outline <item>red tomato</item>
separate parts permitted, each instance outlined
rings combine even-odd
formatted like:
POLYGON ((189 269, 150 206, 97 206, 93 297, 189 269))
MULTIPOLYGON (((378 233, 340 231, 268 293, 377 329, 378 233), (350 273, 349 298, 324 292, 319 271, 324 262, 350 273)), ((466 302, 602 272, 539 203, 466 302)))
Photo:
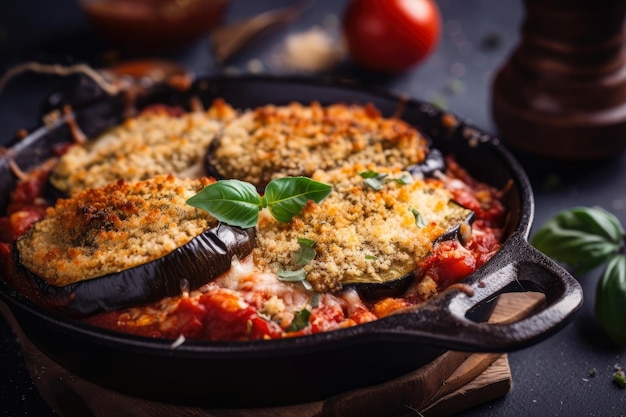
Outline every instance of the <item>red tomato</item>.
POLYGON ((476 270, 476 260, 473 253, 469 250, 461 245, 457 240, 448 240, 440 242, 435 246, 431 255, 425 259, 421 266, 423 273, 429 275, 438 283, 439 288, 444 289, 468 276, 476 270))
POLYGON ((351 0, 345 10, 343 17, 343 29, 349 52, 354 61, 369 69, 390 73, 399 73, 407 70, 423 60, 435 47, 439 39, 441 27, 441 18, 439 9, 434 0, 351 0))

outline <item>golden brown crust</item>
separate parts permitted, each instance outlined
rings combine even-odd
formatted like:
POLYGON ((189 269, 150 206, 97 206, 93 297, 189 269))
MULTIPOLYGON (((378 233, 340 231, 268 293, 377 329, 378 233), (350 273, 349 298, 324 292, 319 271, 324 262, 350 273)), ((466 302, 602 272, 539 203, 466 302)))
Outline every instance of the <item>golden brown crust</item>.
POLYGON ((217 224, 216 220, 207 213, 186 204, 187 199, 213 181, 205 178, 197 180, 181 180, 171 176, 156 176, 150 180, 130 183, 121 180, 98 189, 88 189, 70 198, 58 200, 56 206, 48 209, 46 218, 34 224, 28 233, 20 238, 17 242, 21 263, 27 268, 53 285, 63 285, 120 271, 145 263, 163 256, 185 244, 208 228, 217 224))
POLYGON ((364 106, 336 104, 325 107, 314 101, 308 106, 297 103, 281 106, 269 105, 245 112, 226 127, 211 158, 216 171, 226 178, 236 178, 262 186, 274 178, 282 176, 308 176, 318 169, 326 170, 336 168, 344 164, 368 163, 401 168, 423 161, 427 152, 428 141, 414 128, 400 119, 382 117, 379 111, 372 104, 364 106))
POLYGON ((395 181, 388 181, 380 191, 366 187, 359 173, 370 170, 388 175, 390 179, 400 178, 404 174, 402 170, 373 166, 355 165, 328 172, 317 171, 312 178, 333 185, 333 192, 318 205, 310 203, 301 214, 288 223, 279 223, 268 216, 262 216, 258 226, 257 247, 254 251, 254 260, 261 270, 268 270, 275 273, 282 269, 297 269, 296 256, 299 248, 298 237, 315 240, 316 258, 304 267, 307 272, 307 279, 317 292, 337 291, 347 282, 384 282, 392 278, 398 278, 415 269, 418 263, 431 251, 434 240, 447 231, 447 218, 453 214, 449 203, 452 197, 439 181, 433 180, 423 181, 419 180, 402 185, 395 181), (415 218, 414 209, 425 219, 425 225, 419 225, 415 218))
POLYGON ((95 139, 84 144, 73 146, 61 158, 51 175, 51 182, 57 188, 68 195, 90 188, 99 187, 119 179, 130 181, 145 180, 158 175, 172 174, 182 178, 197 178, 204 175, 203 161, 209 144, 222 128, 224 120, 234 117, 236 113, 231 107, 222 101, 217 101, 205 112, 195 112, 172 115, 164 109, 154 109, 127 120, 122 124, 105 132, 95 139))

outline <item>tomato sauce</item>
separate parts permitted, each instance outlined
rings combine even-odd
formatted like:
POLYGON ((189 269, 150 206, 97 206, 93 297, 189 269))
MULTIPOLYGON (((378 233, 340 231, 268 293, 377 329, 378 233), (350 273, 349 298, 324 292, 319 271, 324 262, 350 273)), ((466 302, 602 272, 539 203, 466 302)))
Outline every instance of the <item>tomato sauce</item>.
MULTIPOLYGON (((84 318, 85 322, 100 327, 143 336, 171 339, 227 340, 254 340, 296 336, 323 332, 356 325, 381 318, 400 309, 423 302, 426 297, 410 288, 402 297, 391 297, 365 302, 352 289, 338 294, 324 294, 300 311, 280 313, 270 320, 260 306, 273 296, 270 291, 255 290, 253 273, 247 272, 246 276, 241 278, 242 287, 238 289, 220 288, 214 281, 205 288, 184 293, 149 305, 108 312, 84 318)), ((422 261, 415 272, 417 280, 427 277, 435 284, 437 292, 456 284, 486 263, 501 246, 504 207, 498 191, 472 179, 453 159, 448 159, 448 166, 452 192, 459 203, 476 211, 471 234, 465 243, 457 239, 445 240, 436 244, 428 257, 422 261)), ((13 244, 33 223, 45 216, 47 204, 43 198, 48 175, 53 164, 48 163, 22 176, 10 197, 5 216, 0 218, 0 264, 4 279, 18 291, 38 303, 50 308, 38 285, 21 273, 14 260, 13 244)), ((285 298, 303 297, 305 290, 294 288, 285 298)), ((287 284, 280 283, 282 292, 287 284)))

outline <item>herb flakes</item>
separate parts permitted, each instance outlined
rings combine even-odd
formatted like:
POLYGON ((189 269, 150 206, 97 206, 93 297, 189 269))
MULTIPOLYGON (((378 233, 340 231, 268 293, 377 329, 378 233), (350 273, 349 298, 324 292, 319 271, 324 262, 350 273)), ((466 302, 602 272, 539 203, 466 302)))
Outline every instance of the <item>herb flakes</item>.
POLYGON ((299 282, 305 280, 307 274, 305 270, 303 268, 295 270, 286 270, 282 269, 277 272, 278 280, 285 282, 299 282))
POLYGON ((417 209, 411 208, 410 210, 414 217, 416 226, 421 229, 427 225, 427 221, 424 217, 417 209))
POLYGON ((363 178, 364 178, 364 182, 367 187, 371 188, 376 191, 382 190, 385 183, 385 181, 388 176, 387 174, 383 174, 372 171, 366 171, 358 174, 363 178))
POLYGON ((301 330, 305 328, 309 325, 309 320, 311 313, 308 309, 304 308, 294 314, 294 318, 292 322, 286 330, 289 332, 293 332, 301 330))
POLYGON ((537 248, 556 261, 561 262, 579 272, 588 272, 597 267, 605 266, 597 285, 595 304, 596 315, 600 321, 605 331, 614 342, 619 345, 626 344, 626 232, 617 218, 612 214, 600 208, 576 207, 559 213, 542 225, 535 234, 531 242, 537 248))
POLYGON ((297 265, 305 265, 309 263, 314 260, 317 255, 315 249, 316 241, 314 240, 301 237, 298 237, 297 240, 300 246, 297 255, 297 265))
POLYGON ((360 172, 359 174, 364 180, 364 184, 368 187, 376 191, 382 190, 385 184, 389 182, 394 182, 401 186, 413 183, 414 180, 411 174, 407 172, 403 172, 399 177, 395 178, 390 178, 388 174, 379 173, 375 171, 370 170, 368 171, 360 172))

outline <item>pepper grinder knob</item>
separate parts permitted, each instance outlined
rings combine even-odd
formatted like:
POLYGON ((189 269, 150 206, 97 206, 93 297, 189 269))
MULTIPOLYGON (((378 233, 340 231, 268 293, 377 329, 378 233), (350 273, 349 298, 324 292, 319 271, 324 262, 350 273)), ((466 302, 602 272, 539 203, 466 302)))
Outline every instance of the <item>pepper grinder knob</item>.
POLYGON ((491 108, 493 119, 503 140, 512 147, 539 156, 559 159, 580 160, 605 158, 626 149, 626 65, 624 20, 626 13, 626 0, 605 0, 598 2, 587 0, 524 0, 525 16, 521 29, 521 41, 505 63, 497 71, 491 90, 491 108))

